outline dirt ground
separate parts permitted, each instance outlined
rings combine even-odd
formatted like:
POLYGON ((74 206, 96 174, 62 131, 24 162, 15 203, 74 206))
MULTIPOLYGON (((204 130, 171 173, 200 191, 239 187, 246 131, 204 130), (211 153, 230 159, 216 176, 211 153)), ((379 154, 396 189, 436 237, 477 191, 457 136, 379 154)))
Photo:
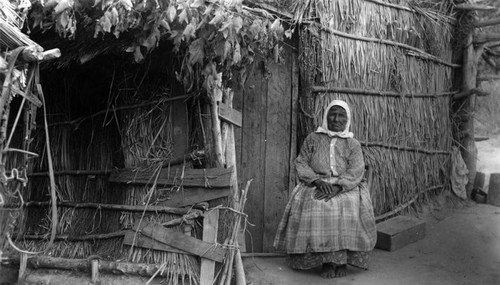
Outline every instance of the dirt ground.
POLYGON ((319 269, 307 271, 295 271, 286 266, 284 258, 246 258, 244 262, 247 273, 247 284, 258 285, 271 284, 280 285, 330 284, 383 285, 397 285, 406 284, 419 285, 445 284, 496 285, 500 284, 500 208, 490 205, 470 203, 469 205, 443 207, 439 209, 434 209, 424 218, 426 222, 426 235, 424 239, 393 252, 384 251, 376 249, 373 253, 371 261, 370 270, 366 271, 349 267, 347 277, 330 280, 322 279, 319 275, 319 269))
MULTIPOLYGON (((426 221, 426 235, 424 239, 393 252, 375 249, 372 256, 370 270, 366 271, 349 267, 347 277, 328 280, 323 279, 319 276, 320 268, 307 271, 295 271, 286 266, 284 257, 262 258, 245 258, 244 262, 247 275, 247 283, 254 285, 265 285, 269 284, 278 285, 334 284, 345 285, 349 284, 364 285, 399 285, 403 284, 420 285, 446 285, 469 285, 500 285, 500 207, 472 202, 458 204, 456 198, 443 196, 437 205, 429 206, 420 217, 426 221)), ((478 170, 486 173, 488 183, 488 174, 494 172, 500 172, 500 135, 478 143, 478 170)))

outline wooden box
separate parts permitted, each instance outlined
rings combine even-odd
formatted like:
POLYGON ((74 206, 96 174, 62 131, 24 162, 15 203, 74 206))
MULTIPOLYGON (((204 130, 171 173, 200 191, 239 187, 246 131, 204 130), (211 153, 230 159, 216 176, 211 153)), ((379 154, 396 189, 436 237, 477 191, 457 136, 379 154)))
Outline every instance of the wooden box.
POLYGON ((425 238, 425 222, 416 218, 404 216, 398 216, 385 221, 377 225, 377 237, 376 248, 382 249, 390 251, 394 251, 416 241, 425 238))

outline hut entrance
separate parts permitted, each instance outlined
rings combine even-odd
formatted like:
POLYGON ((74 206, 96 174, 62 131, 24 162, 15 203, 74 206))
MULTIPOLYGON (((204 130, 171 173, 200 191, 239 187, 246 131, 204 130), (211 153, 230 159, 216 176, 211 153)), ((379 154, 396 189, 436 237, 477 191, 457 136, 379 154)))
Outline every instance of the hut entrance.
POLYGON ((242 111, 242 128, 235 129, 239 181, 247 181, 254 178, 249 192, 245 211, 249 216, 249 221, 256 226, 247 227, 246 241, 247 251, 262 252, 272 251, 272 246, 276 229, 288 199, 289 190, 293 188, 294 183, 292 162, 296 155, 296 113, 298 85, 298 72, 296 66, 296 56, 290 48, 286 48, 283 54, 282 62, 279 64, 260 61, 255 62, 243 88, 235 92, 234 104, 235 108, 242 111))

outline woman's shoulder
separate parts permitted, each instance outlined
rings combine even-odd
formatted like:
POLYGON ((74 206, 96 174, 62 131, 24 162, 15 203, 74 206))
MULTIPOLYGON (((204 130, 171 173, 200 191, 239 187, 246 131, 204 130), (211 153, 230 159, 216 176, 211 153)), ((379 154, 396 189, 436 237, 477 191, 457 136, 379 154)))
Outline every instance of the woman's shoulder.
POLYGON ((361 148, 361 144, 360 143, 357 139, 353 138, 348 138, 346 139, 347 145, 351 148, 357 148, 357 147, 361 148))

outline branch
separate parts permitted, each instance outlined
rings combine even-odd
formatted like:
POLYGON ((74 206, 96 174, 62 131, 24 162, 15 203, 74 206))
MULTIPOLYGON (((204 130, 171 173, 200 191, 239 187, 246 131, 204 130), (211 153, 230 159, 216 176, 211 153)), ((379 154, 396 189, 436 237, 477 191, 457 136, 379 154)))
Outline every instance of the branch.
POLYGON ((355 94, 371 96, 376 96, 399 97, 403 98, 406 97, 430 97, 432 98, 444 96, 449 96, 458 93, 453 91, 448 92, 434 93, 423 93, 407 94, 399 92, 391 91, 381 91, 370 89, 353 88, 343 87, 333 87, 315 86, 311 87, 313 93, 327 92, 340 93, 355 94))
MULTIPOLYGON (((65 202, 64 201, 56 203, 59 207, 82 208, 92 208, 105 210, 126 211, 143 212, 141 211, 154 212, 158 212, 174 214, 180 215, 184 215, 190 212, 190 208, 177 208, 162 206, 150 206, 152 205, 146 207, 142 205, 127 205, 113 204, 91 203, 65 202)), ((35 201, 23 203, 23 206, 28 207, 46 207, 52 204, 48 201, 45 202, 35 201)), ((6 205, 5 209, 6 208, 12 209, 13 207, 10 205, 6 205)))
POLYGON ((434 186, 427 189, 425 189, 415 194, 414 197, 407 202, 403 204, 402 204, 393 210, 382 215, 375 217, 376 221, 379 221, 397 213, 401 211, 415 202, 419 195, 428 192, 432 190, 436 190, 444 187, 446 185, 437 185, 439 186, 434 186))
POLYGON ((474 34, 473 43, 476 45, 480 44, 484 44, 488 42, 495 41, 499 41, 500 39, 500 33, 479 33, 475 35, 474 34))
POLYGON ((490 93, 483 91, 480 90, 476 88, 475 88, 465 91, 462 92, 455 95, 454 95, 453 99, 455 100, 460 99, 473 95, 482 96, 486 96, 490 94, 490 93))
POLYGON ((477 4, 462 3, 455 6, 455 9, 461 10, 472 11, 496 11, 497 9, 496 7, 492 6, 477 4))
MULTIPOLYGON (((76 236, 66 235, 57 235, 54 240, 61 241, 61 240, 68 241, 79 241, 96 240, 109 239, 123 237, 126 233, 128 231, 119 231, 115 232, 99 234, 81 235, 76 236)), ((43 240, 47 239, 48 235, 16 235, 15 237, 20 239, 31 240, 43 240)))
POLYGON ((494 25, 500 24, 500 18, 492 18, 494 19, 490 19, 483 21, 475 21, 474 26, 477 27, 484 27, 494 25))
POLYGON ((480 81, 489 81, 500 80, 500 75, 483 75, 485 76, 477 77, 476 81, 477 79, 478 83, 480 81))

